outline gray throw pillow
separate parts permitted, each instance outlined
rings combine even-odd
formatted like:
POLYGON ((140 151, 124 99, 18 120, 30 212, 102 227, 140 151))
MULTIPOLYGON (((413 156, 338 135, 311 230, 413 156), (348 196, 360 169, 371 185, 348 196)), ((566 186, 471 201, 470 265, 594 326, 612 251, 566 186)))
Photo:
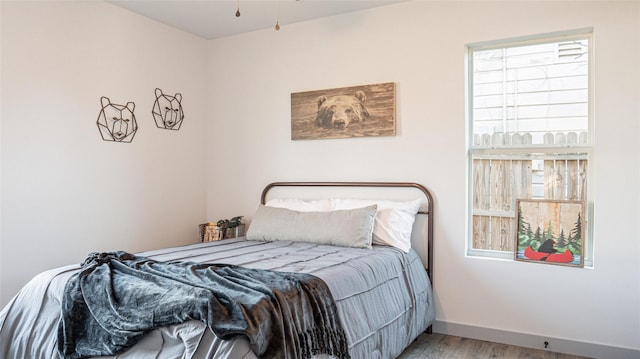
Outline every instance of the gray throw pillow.
POLYGON ((342 210, 315 212, 302 212, 281 208, 271 207, 260 205, 257 210, 252 220, 246 235, 247 240, 280 241, 295 241, 347 247, 366 248, 371 249, 374 221, 377 209, 377 205, 372 205, 361 208, 342 210))

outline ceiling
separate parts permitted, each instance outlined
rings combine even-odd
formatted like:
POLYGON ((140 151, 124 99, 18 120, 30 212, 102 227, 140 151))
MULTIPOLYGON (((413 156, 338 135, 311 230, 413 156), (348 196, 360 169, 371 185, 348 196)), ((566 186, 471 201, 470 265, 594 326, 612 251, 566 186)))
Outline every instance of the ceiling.
POLYGON ((269 28, 275 29, 276 20, 283 29, 288 24, 351 12, 396 3, 404 0, 277 0, 177 0, 106 0, 111 4, 124 8, 144 16, 207 39, 214 39, 269 28), (236 10, 240 10, 240 16, 236 17, 236 10))

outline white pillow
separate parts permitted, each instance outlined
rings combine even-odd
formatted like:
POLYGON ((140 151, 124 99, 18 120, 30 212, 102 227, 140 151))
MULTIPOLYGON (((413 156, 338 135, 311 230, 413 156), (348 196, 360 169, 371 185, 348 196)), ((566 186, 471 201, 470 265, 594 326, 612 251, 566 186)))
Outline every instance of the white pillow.
POLYGON ((373 240, 373 244, 393 246, 400 249, 407 253, 411 247, 411 234, 416 215, 419 210, 422 199, 417 199, 409 201, 371 200, 347 199, 333 199, 333 210, 342 210, 362 207, 375 204, 378 208, 374 225, 373 240))
POLYGON ((304 200, 293 198, 277 198, 267 201, 266 206, 284 208, 291 210, 298 211, 330 211, 332 208, 332 204, 331 200, 327 199, 313 200, 304 200))
POLYGON ((376 211, 376 205, 371 205, 366 207, 346 210, 305 212, 261 205, 257 209, 245 237, 249 240, 278 241, 294 241, 333 245, 346 247, 371 248, 373 230, 376 211))

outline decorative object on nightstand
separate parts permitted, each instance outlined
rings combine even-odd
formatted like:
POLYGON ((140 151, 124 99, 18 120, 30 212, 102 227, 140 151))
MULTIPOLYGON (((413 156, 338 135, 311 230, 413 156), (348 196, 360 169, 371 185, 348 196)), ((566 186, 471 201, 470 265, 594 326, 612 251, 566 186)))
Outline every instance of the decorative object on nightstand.
POLYGON ((242 221, 243 216, 237 216, 230 219, 226 219, 220 220, 216 223, 218 227, 222 233, 222 239, 232 238, 236 238, 244 235, 245 229, 245 225, 242 221))
POLYGON ((223 232, 215 223, 209 222, 208 223, 200 224, 199 227, 200 238, 202 242, 206 242, 215 241, 223 239, 223 232))

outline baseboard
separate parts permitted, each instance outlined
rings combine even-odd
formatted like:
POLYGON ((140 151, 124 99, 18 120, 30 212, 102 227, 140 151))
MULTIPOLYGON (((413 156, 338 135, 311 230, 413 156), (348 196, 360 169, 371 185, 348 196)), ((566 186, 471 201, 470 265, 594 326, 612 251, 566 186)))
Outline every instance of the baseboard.
POLYGON ((513 332, 496 329, 446 322, 436 320, 433 324, 433 332, 443 334, 493 342, 543 350, 592 358, 607 359, 625 359, 640 358, 640 350, 636 349, 617 347, 601 344, 577 341, 559 338, 553 338, 529 334, 513 332), (545 349, 545 342, 549 343, 545 349))

